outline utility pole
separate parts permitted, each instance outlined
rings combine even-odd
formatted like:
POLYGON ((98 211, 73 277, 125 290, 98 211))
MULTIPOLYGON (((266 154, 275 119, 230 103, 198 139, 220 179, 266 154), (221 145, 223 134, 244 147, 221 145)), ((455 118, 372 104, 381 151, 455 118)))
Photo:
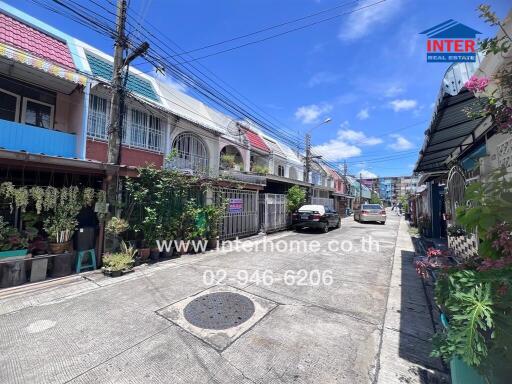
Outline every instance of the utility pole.
POLYGON ((110 164, 119 165, 120 146, 122 135, 122 123, 123 112, 121 104, 124 98, 123 79, 123 73, 124 51, 127 45, 125 34, 126 13, 127 5, 126 0, 117 0, 116 30, 116 38, 114 48, 114 57, 112 87, 113 89, 110 108, 110 120, 108 134, 108 151, 107 162, 110 164))
MULTIPOLYGON (((127 7, 127 0, 117 0, 116 29, 116 36, 114 50, 114 56, 112 86, 112 95, 110 107, 110 117, 108 133, 108 144, 107 163, 114 165, 120 165, 120 151, 122 139, 123 123, 123 119, 125 111, 125 90, 129 67, 130 63, 136 58, 144 54, 149 48, 149 44, 145 42, 135 49, 125 58, 124 53, 128 46, 128 40, 125 34, 125 30, 127 7)), ((109 204, 115 208, 119 193, 118 186, 118 175, 109 175, 107 195, 109 204)))
MULTIPOLYGON (((305 136, 305 146, 306 150, 305 167, 305 171, 304 180, 308 183, 310 182, 309 177, 310 170, 311 166, 311 136, 308 132, 305 136)), ((311 187, 308 187, 306 193, 306 201, 308 204, 311 203, 311 187)))
POLYGON ((359 182, 360 184, 359 193, 360 191, 359 196, 359 203, 362 204, 362 173, 360 173, 359 176, 359 182))

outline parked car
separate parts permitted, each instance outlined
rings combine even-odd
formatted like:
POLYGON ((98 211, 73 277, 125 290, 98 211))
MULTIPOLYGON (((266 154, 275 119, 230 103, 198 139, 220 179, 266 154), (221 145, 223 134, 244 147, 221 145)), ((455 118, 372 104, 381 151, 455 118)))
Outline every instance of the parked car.
POLYGON ((339 228, 341 225, 341 219, 339 214, 335 211, 326 206, 318 205, 305 205, 300 207, 297 212, 293 213, 292 222, 293 227, 298 230, 305 228, 315 228, 320 229, 325 232, 328 232, 330 228, 339 228))
POLYGON ((387 218, 385 209, 381 205, 377 204, 363 204, 354 209, 354 220, 361 222, 380 222, 381 224, 385 224, 387 218))

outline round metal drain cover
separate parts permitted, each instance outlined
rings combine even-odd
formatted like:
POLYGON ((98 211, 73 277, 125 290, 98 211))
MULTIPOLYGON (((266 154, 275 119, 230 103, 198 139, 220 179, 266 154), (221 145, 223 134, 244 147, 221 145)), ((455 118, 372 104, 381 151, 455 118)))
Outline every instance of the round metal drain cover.
POLYGON ((237 326, 246 321, 252 316, 255 310, 254 303, 247 297, 236 293, 228 292, 217 292, 215 293, 207 294, 199 297, 191 301, 184 309, 184 315, 186 320, 193 325, 200 328, 218 330, 226 329, 237 326))

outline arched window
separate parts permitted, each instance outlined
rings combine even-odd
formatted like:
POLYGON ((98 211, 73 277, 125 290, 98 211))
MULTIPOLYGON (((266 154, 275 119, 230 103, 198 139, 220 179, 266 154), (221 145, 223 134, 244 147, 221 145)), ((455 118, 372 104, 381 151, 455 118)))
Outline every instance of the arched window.
POLYGON ((181 133, 173 140, 173 147, 174 157, 172 158, 171 165, 179 169, 190 170, 196 173, 207 173, 208 169, 208 152, 205 143, 196 135, 192 133, 181 133))

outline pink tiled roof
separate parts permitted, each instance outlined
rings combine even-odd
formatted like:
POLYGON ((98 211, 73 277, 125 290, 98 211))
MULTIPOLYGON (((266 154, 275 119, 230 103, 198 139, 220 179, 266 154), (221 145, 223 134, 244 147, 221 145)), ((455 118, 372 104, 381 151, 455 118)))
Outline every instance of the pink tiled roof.
POLYGON ((257 134, 254 132, 249 130, 245 130, 245 134, 251 146, 255 148, 266 152, 270 152, 270 151, 269 147, 265 144, 264 140, 257 134))
POLYGON ((1 42, 62 66, 66 68, 75 68, 69 49, 65 43, 38 30, 0 12, 0 42, 1 42))

